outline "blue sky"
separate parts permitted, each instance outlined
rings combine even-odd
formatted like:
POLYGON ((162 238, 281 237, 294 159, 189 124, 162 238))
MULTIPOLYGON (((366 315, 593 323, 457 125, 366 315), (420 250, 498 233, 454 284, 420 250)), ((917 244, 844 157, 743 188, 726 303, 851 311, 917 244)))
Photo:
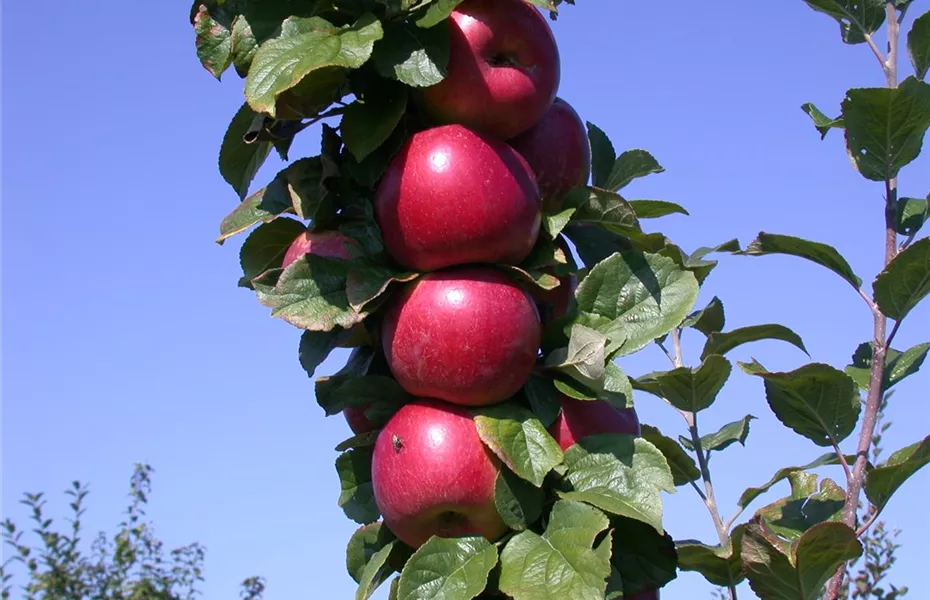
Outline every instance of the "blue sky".
MULTIPOLYGON (((349 434, 341 418, 325 420, 314 400, 312 383, 297 363, 298 330, 270 318, 251 293, 237 288, 239 239, 220 247, 213 242, 220 220, 238 201, 216 170, 216 153, 227 123, 242 102, 241 83, 231 72, 220 85, 198 65, 185 2, 97 2, 55 2, 44 17, 26 2, 8 2, 3 17, 3 345, 2 500, 4 516, 25 517, 15 502, 23 491, 46 491, 64 508, 59 492, 74 478, 91 483, 89 529, 109 528, 118 522, 133 462, 147 461, 156 467, 151 515, 167 544, 201 541, 208 547, 206 598, 236 598, 238 581, 255 573, 269 579, 268 598, 350 598, 355 586, 345 571, 343 548, 355 527, 339 510, 333 447, 349 434)), ((561 96, 610 135, 618 151, 640 147, 651 151, 668 171, 631 185, 627 196, 678 201, 692 212, 651 223, 688 249, 737 237, 745 244, 761 230, 807 237, 835 245, 867 282, 880 269, 882 188, 855 173, 835 132, 822 143, 799 106, 809 100, 833 114, 848 87, 883 85, 883 77, 868 48, 843 46, 835 22, 794 2, 734 2, 712 11, 702 3, 578 2, 554 25, 562 56, 561 96)), ((865 304, 837 276, 798 259, 725 257, 698 302, 721 296, 730 328, 765 322, 782 322, 802 335, 814 361, 842 365, 872 330, 865 304)), ((810 461, 822 450, 786 431, 767 408, 759 380, 737 373, 702 421, 706 433, 750 413, 756 416, 746 449, 733 447, 712 461, 719 500, 728 515, 743 488, 765 482, 778 467, 810 461)), ((893 582, 911 586, 911 599, 930 597, 925 567, 930 541, 924 516, 930 470, 913 477, 885 513, 891 525, 904 528, 893 582)), ((887 415, 894 425, 885 443, 889 452, 927 435, 928 372, 899 384, 887 415)), ((666 526, 676 538, 716 539, 709 518, 690 488, 666 498, 666 526)), ((732 359, 756 358, 772 370, 791 370, 808 360, 798 349, 767 341, 734 352, 732 359)), ((675 436, 684 430, 680 417, 655 399, 643 395, 637 404, 642 419, 675 436)), ((895 345, 901 349, 930 339, 930 303, 911 313, 895 345)), ((901 175, 901 194, 923 197, 930 189, 930 154, 925 154, 901 175)), ((683 573, 662 595, 667 600, 710 597, 710 589, 699 576, 683 573)), ((633 376, 666 367, 660 351, 651 348, 620 363, 633 376)), ((306 133, 291 156, 313 155, 317 136, 306 133)), ((699 334, 689 333, 684 342, 692 365, 700 349, 699 334)), ((270 161, 258 178, 267 182, 280 165, 270 161)), ((338 369, 341 353, 323 365, 322 374, 338 369)))

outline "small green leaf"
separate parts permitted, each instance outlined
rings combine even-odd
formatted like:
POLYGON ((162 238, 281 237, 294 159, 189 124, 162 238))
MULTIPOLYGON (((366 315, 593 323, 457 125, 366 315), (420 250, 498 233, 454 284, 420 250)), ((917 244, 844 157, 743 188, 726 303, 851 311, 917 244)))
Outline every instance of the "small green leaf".
POLYGON ((546 359, 546 366, 571 376, 586 385, 590 385, 599 383, 602 390, 605 373, 605 353, 607 340, 606 336, 582 325, 572 325, 568 346, 553 351, 546 359))
POLYGON ((698 284, 693 274, 681 268, 671 259, 653 254, 627 252, 615 254, 597 264, 579 284, 575 295, 584 324, 621 343, 619 354, 629 354, 638 350, 681 323, 693 306, 698 293, 698 284))
POLYGON ((845 125, 841 117, 834 118, 830 118, 811 103, 805 103, 801 108, 810 117, 813 122, 815 127, 821 134, 821 139, 824 139, 832 127, 842 129, 845 125))
POLYGON ((920 16, 915 20, 907 37, 908 52, 912 63, 914 67, 917 78, 923 80, 930 69, 930 11, 920 16))
POLYGON ((701 444, 702 448, 705 452, 716 451, 721 451, 733 444, 737 442, 744 446, 750 430, 750 421, 757 418, 752 415, 747 415, 742 419, 729 423, 725 425, 715 433, 707 435, 701 437, 701 444))
POLYGON ((725 325, 725 313, 723 303, 716 295, 705 308, 688 316, 680 326, 682 328, 693 328, 708 336, 712 334, 721 332, 725 325))
POLYGON ((366 14, 352 26, 340 29, 317 17, 307 18, 291 17, 283 22, 280 37, 266 41, 260 46, 253 59, 246 83, 245 93, 250 106, 256 111, 276 116, 276 102, 279 95, 297 86, 312 73, 329 69, 358 69, 369 59, 376 41, 382 38, 383 32, 380 21, 371 14, 366 14))
POLYGON ((856 276, 849 264, 834 248, 828 245, 790 236, 760 232, 757 238, 746 247, 741 253, 752 256, 760 256, 770 254, 785 254, 800 257, 825 267, 837 274, 858 290, 862 283, 860 278, 856 276))
POLYGON ((231 57, 237 73, 240 77, 244 78, 247 76, 251 63, 258 48, 258 42, 245 15, 239 14, 233 22, 231 33, 231 57))
POLYGON ((343 452, 347 450, 359 448, 371 447, 376 444, 378 434, 380 430, 376 430, 355 435, 341 442, 334 448, 338 452, 343 452))
POLYGON ((316 400, 327 416, 338 414, 346 408, 377 404, 394 406, 398 408, 412 399, 410 395, 392 378, 379 375, 366 375, 349 371, 332 376, 318 378, 315 385, 316 400))
POLYGON ((741 571, 740 560, 741 543, 745 525, 739 525, 731 532, 727 547, 716 545, 707 545, 695 540, 684 540, 677 542, 676 546, 680 569, 684 571, 694 571, 700 573, 706 580, 714 585, 723 587, 736 586, 745 579, 741 571))
POLYGON ((311 378, 319 366, 328 356, 336 346, 339 340, 341 332, 337 330, 326 332, 322 332, 306 331, 301 335, 299 347, 299 361, 301 365, 311 378))
POLYGON ((385 142, 400 122, 407 107, 407 88, 399 84, 379 86, 376 91, 366 94, 364 102, 357 100, 346 108, 341 125, 342 137, 347 149, 353 154, 358 161, 362 161, 385 142))
POLYGON ((368 600, 381 584, 389 577, 393 570, 387 562, 397 542, 396 540, 388 543, 374 553, 365 565, 359 576, 359 585, 355 596, 355 600, 368 600))
POLYGON ((552 379, 534 373, 529 378, 523 389, 525 395, 534 414, 547 429, 556 420, 561 409, 561 399, 552 379))
POLYGON ((564 197, 563 206, 575 209, 571 220, 576 223, 583 223, 594 224, 621 235, 639 232, 640 228, 636 214, 632 206, 620 196, 612 192, 589 187, 575 187, 564 197))
POLYGON ((348 271, 346 291, 350 306, 355 310, 363 312, 370 304, 384 295, 390 285, 396 283, 408 283, 419 277, 419 273, 411 272, 398 272, 386 267, 375 265, 368 264, 360 266, 354 266, 348 271))
POLYGON ((402 571, 398 588, 398 600, 470 600, 480 594, 486 586, 489 574, 498 561, 497 548, 487 540, 481 537, 443 538, 433 536, 409 558, 402 571))
POLYGON ((930 85, 912 77, 908 77, 896 88, 866 88, 849 90, 843 104, 843 115, 846 126, 846 137, 848 153, 859 172, 867 179, 884 182, 888 178, 896 177, 900 169, 911 162, 919 155, 922 145, 924 134, 930 125, 930 85))
POLYGON ((648 524, 662 534, 662 500, 659 491, 673 493, 675 489, 674 477, 662 452, 645 439, 623 434, 602 434, 585 437, 567 450, 565 454, 565 463, 568 469, 566 478, 572 487, 571 491, 558 493, 564 499, 586 502, 614 515, 632 518, 648 524))
POLYGON ((525 530, 541 516, 545 497, 543 490, 532 485, 515 475, 509 469, 501 468, 496 481, 494 500, 497 511, 505 523, 511 528, 518 531, 525 530))
POLYGON ((743 344, 764 340, 778 340, 790 343, 807 354, 807 351, 801 338, 789 328, 776 324, 766 324, 740 328, 729 332, 720 332, 709 335, 701 354, 702 359, 712 354, 718 354, 723 355, 743 344))
POLYGON ((244 104, 233 118, 224 136, 219 157, 219 170, 225 181, 231 185, 241 199, 246 198, 250 185, 256 174, 267 158, 272 148, 271 142, 265 141, 255 141, 249 144, 243 139, 255 120, 263 117, 250 108, 248 104, 244 104))
POLYGON ((708 355, 698 368, 681 367, 670 371, 640 378, 640 384, 646 386, 647 390, 667 400, 675 407, 683 411, 695 413, 706 409, 712 404, 730 376, 732 369, 730 362, 720 355, 708 355))
POLYGON ((869 501, 880 510, 885 507, 890 498, 907 479, 930 462, 930 435, 921 441, 899 450, 891 455, 886 462, 867 472, 864 489, 869 501))
POLYGON ((660 535, 651 527, 637 520, 620 517, 616 517, 610 520, 613 528, 613 542, 611 554, 611 563, 614 576, 612 580, 621 582, 620 589, 615 589, 608 583, 608 598, 613 591, 620 592, 629 597, 639 593, 661 588, 677 577, 678 558, 674 541, 668 534, 660 535))
POLYGON ((858 386, 849 376, 829 365, 813 362, 790 372, 774 373, 763 370, 752 373, 764 379, 767 402, 777 418, 787 427, 812 441, 818 446, 827 447, 838 444, 851 434, 858 420, 861 408, 858 386))
POLYGON ((524 531, 510 539, 501 554, 500 590, 513 598, 531 598, 535 600, 603 600, 610 569, 609 557, 595 547, 595 541, 599 534, 610 526, 608 518, 596 508, 577 502, 559 501, 553 506, 545 533, 540 535, 532 531, 524 531))
POLYGON ((924 238, 914 243, 897 255, 877 277, 873 285, 875 300, 882 312, 890 318, 900 321, 925 297, 930 293, 930 238, 924 238))
POLYGON ((616 152, 607 135, 599 128, 591 122, 586 122, 589 141, 592 153, 592 181, 594 186, 600 188, 605 188, 609 177, 616 161, 616 152))
POLYGON ((378 73, 385 77, 394 79, 415 88, 424 88, 440 83, 445 77, 449 54, 449 35, 446 27, 435 27, 425 30, 405 23, 386 30, 384 38, 376 44, 373 60, 378 73))
MULTIPOLYGON (((915 346, 902 353, 892 348, 887 349, 886 354, 882 385, 882 392, 886 391, 905 378, 917 372, 922 365, 930 349, 930 343, 924 343, 915 346)), ((862 391, 867 391, 870 383, 872 359, 872 342, 865 342, 858 347, 852 358, 852 364, 846 367, 845 371, 857 384, 862 391)))
POLYGON ((431 28, 446 20, 454 10, 463 0, 435 0, 428 7, 424 15, 416 21, 417 26, 423 28, 431 28))
POLYGON ((303 224, 293 219, 283 218, 261 225, 251 233, 241 247, 239 255, 243 275, 240 285, 247 287, 251 286, 250 281, 267 270, 281 267, 284 256, 291 244, 306 229, 303 224))
POLYGON ((576 212, 577 208, 566 208, 556 213, 549 213, 543 215, 542 225, 549 236, 554 240, 568 224, 576 212))
POLYGON ((862 549, 854 531, 843 523, 822 523, 813 527, 801 536, 791 550, 791 557, 781 551, 776 536, 761 523, 752 521, 747 527, 742 540, 741 557, 743 569, 754 592, 760 597, 772 600, 814 600, 820 597, 824 586, 840 565, 861 555, 862 549))
POLYGON ((218 80, 231 63, 231 16, 222 4, 214 8, 213 14, 206 5, 201 5, 194 17, 194 27, 196 35, 196 48, 198 57, 203 65, 218 80))
POLYGON ((818 492, 816 475, 803 472, 794 472, 788 475, 792 491, 791 495, 758 510, 756 514, 761 517, 769 528, 783 538, 793 541, 815 525, 828 521, 838 522, 842 521, 845 503, 845 490, 839 487, 833 480, 826 478, 822 480, 818 492))
POLYGON ((502 404, 474 409, 475 420, 479 436, 510 470, 536 487, 540 487, 547 474, 563 460, 563 454, 559 446, 539 420, 528 410, 508 401, 502 404))
POLYGON ((285 213, 294 213, 287 191, 285 182, 281 179, 275 178, 268 186, 259 190, 238 205, 235 210, 224 218, 220 226, 220 235, 216 240, 220 245, 227 239, 250 228, 259 223, 268 223, 285 213))
POLYGON ((627 202, 633 208, 636 215, 639 219, 657 218, 677 213, 679 214, 690 215, 684 207, 672 202, 656 200, 631 200, 627 202))
POLYGON ((898 199, 896 207, 896 229, 899 234, 913 236, 919 231, 930 216, 930 196, 926 199, 920 199, 904 197, 898 199))
POLYGON ((609 177, 603 187, 612 191, 617 191, 625 187, 635 179, 652 174, 665 172, 665 170, 649 152, 637 149, 624 152, 618 157, 611 170, 609 177))
MULTIPOLYGON (((840 464, 837 456, 835 452, 831 452, 825 454, 808 464, 801 466, 795 466, 783 468, 776 472, 770 480, 761 486, 746 489, 737 501, 740 508, 745 508, 754 500, 772 487, 786 478, 792 473, 829 465, 836 465, 840 464)), ((849 464, 855 462, 856 456, 847 456, 846 459, 849 464)))
POLYGON ((371 479, 371 466, 373 447, 351 449, 339 455, 336 461, 336 468, 340 481, 342 490, 337 504, 343 509, 347 517, 360 524, 368 524, 376 521, 381 517, 380 512, 375 502, 371 479))
POLYGON ((642 437, 655 446, 664 455, 672 473, 675 487, 686 485, 690 482, 700 480, 701 474, 694 461, 675 440, 663 435, 656 427, 641 424, 642 437))
POLYGON ((805 0, 806 4, 816 11, 829 15, 839 23, 843 41, 848 44, 857 44, 866 42, 866 35, 873 33, 879 29, 885 20, 885 0, 805 0))
POLYGON ((389 529, 378 522, 360 527, 352 536, 347 546, 346 555, 346 563, 347 571, 356 583, 360 582, 363 571, 372 559, 373 555, 391 543, 396 539, 389 529))

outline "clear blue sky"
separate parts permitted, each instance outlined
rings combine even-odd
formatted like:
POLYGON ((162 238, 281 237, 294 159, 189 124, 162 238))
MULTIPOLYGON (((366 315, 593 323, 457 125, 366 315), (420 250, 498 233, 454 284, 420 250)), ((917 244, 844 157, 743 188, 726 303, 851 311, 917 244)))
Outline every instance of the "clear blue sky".
MULTIPOLYGON (((62 509, 60 491, 75 477, 92 485, 88 522, 93 531, 117 523, 133 462, 148 461, 157 468, 152 513, 163 540, 174 545, 200 540, 208 547, 206 599, 236 598, 238 581, 255 573, 268 578, 270 598, 350 598, 355 585, 344 570, 344 546, 355 527, 339 510, 333 447, 349 433, 341 418, 325 420, 313 397, 313 386, 296 361, 299 331, 269 317, 250 292, 236 288, 239 239, 220 247, 213 242, 220 220, 238 201, 216 170, 216 153, 226 125, 242 100, 240 81, 231 73, 221 86, 198 65, 188 18, 189 2, 54 2, 39 13, 29 2, 7 2, 3 19, 3 385, 2 494, 4 516, 25 517, 16 501, 23 491, 47 490, 62 509)), ((745 244, 761 229, 835 243, 867 282, 881 263, 881 188, 855 173, 835 132, 822 142, 798 106, 810 100, 832 114, 848 87, 884 84, 876 62, 866 47, 844 47, 835 23, 801 2, 731 2, 716 11, 696 2, 655 3, 588 0, 567 8, 554 28, 562 51, 562 96, 610 135, 617 149, 648 148, 668 170, 631 186, 628 196, 673 200, 689 207, 692 217, 674 216, 654 224, 688 249, 737 237, 745 244)), ((725 258, 698 301, 723 298, 730 328, 763 322, 787 323, 803 337, 814 360, 841 365, 870 334, 871 320, 864 305, 839 277, 795 258, 725 258)), ((736 373, 712 410, 701 418, 708 432, 748 413, 756 415, 747 449, 732 448, 712 462, 723 512, 730 513, 742 488, 766 481, 778 467, 809 461, 823 451, 785 430, 767 408, 760 380, 736 373)), ((894 582, 910 585, 914 600, 930 597, 926 568, 930 537, 925 515, 930 469, 913 478, 886 511, 888 522, 904 528, 894 582)), ((889 452, 928 434, 928 369, 898 387, 887 416, 895 423, 886 442, 889 452)), ((668 529, 678 538, 716 539, 705 510, 690 488, 666 499, 668 529)), ((733 359, 757 358, 771 369, 793 369, 808 359, 790 346, 768 341, 736 351, 733 359)), ((683 428, 679 416, 646 395, 637 403, 643 419, 676 436, 683 428)), ((902 194, 924 196, 930 189, 930 151, 901 174, 902 194)), ((912 313, 895 346, 902 348, 930 339, 930 304, 912 313)), ((683 574, 662 595, 668 600, 710 597, 710 589, 697 575, 683 574)), ((633 375, 666 367, 655 349, 621 363, 633 375)), ((314 155, 317 135, 307 134, 291 156, 314 155)), ((692 361, 700 350, 697 333, 684 338, 692 361)), ((268 181, 280 166, 269 162, 258 179, 268 181)), ((338 368, 339 355, 322 367, 325 374, 338 368)), ((916 1, 912 13, 924 12, 928 3, 916 1)))

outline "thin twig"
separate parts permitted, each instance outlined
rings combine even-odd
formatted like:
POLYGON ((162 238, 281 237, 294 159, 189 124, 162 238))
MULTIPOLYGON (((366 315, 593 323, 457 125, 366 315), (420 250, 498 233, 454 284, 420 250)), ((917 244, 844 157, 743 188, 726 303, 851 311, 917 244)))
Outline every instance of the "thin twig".
POLYGON ((873 314, 880 312, 875 302, 867 295, 863 289, 859 288, 857 290, 859 294, 869 307, 873 314))
POLYGON ((886 65, 886 60, 883 54, 879 48, 870 34, 866 33, 864 37, 866 41, 881 65, 884 69, 886 65))
POLYGON ((874 523, 877 519, 881 511, 873 507, 873 511, 866 520, 859 528, 856 533, 857 537, 863 535, 874 523))
POLYGON ((847 481, 848 482, 852 476, 852 473, 849 466, 845 455, 840 448, 837 442, 831 437, 832 442, 833 440, 833 447, 839 459, 840 463, 843 468, 847 481))
POLYGON ((672 360, 673 363, 676 368, 681 368, 683 364, 680 335, 681 330, 677 328, 672 330, 671 335, 674 353, 672 360))
POLYGON ((893 340, 898 332, 902 320, 897 320, 894 325, 886 341, 886 348, 890 348, 893 340))

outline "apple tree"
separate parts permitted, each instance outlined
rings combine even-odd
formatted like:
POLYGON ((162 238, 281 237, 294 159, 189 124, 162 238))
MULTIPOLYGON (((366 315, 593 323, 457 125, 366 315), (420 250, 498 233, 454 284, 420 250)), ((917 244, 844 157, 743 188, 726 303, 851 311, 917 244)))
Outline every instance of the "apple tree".
POLYGON ((877 465, 868 460, 878 412, 891 387, 919 370, 930 344, 899 350, 891 346, 908 312, 930 292, 930 239, 917 237, 928 214, 928 201, 898 194, 898 173, 918 156, 930 119, 930 14, 917 19, 905 42, 916 74, 899 82, 900 24, 912 1, 806 0, 810 7, 838 21, 845 44, 868 44, 882 65, 887 87, 849 90, 838 113, 804 105, 821 136, 842 128, 853 164, 866 179, 884 185, 883 225, 887 235, 884 268, 868 291, 847 261, 830 245, 766 231, 744 247, 737 240, 688 250, 648 226, 655 219, 687 210, 671 201, 624 199, 623 190, 633 180, 665 171, 646 149, 616 150, 607 132, 582 119, 559 93, 561 61, 552 30, 562 3, 552 0, 195 0, 190 14, 201 64, 218 79, 232 69, 243 81, 244 99, 221 144, 218 168, 241 202, 220 222, 219 244, 242 232, 240 287, 251 291, 271 315, 296 327, 300 366, 311 376, 334 348, 351 348, 350 358, 335 375, 315 378, 316 399, 326 416, 343 415, 355 434, 335 448, 338 505, 359 527, 346 545, 346 566, 363 600, 385 583, 396 600, 493 598, 534 599, 652 598, 682 570, 696 571, 734 597, 743 580, 762 599, 838 598, 847 562, 862 555, 862 536, 903 482, 930 460, 930 437, 899 450, 877 465), (807 352, 802 339, 786 326, 765 322, 728 331, 721 299, 694 306, 722 254, 754 257, 781 253, 812 261, 845 280, 873 312, 874 337, 856 349, 844 370, 816 361, 777 373, 756 362, 730 362, 731 350, 764 339, 780 340, 807 352), (752 415, 708 433, 699 424, 730 377, 738 370, 758 379, 777 420, 825 452, 804 466, 788 466, 742 493, 733 517, 723 518, 713 489, 709 458, 747 439, 752 415), (719 537, 714 543, 676 539, 664 528, 662 495, 690 485, 707 507, 719 537), (684 427, 677 439, 639 421, 633 397, 658 397, 681 415, 684 427), (636 375, 624 372, 623 359, 652 344, 666 351, 671 369, 636 375), (745 507, 787 478, 792 492, 741 520, 745 507), (256 191, 252 180, 272 150, 289 164, 256 191), (320 136, 318 156, 290 157, 293 138, 309 130, 320 136), (682 335, 704 340, 699 365, 683 364, 682 335), (882 52, 871 35, 885 26, 889 48, 882 52), (834 466, 845 485, 810 470, 834 466), (864 522, 857 511, 863 491, 871 507, 864 522))

